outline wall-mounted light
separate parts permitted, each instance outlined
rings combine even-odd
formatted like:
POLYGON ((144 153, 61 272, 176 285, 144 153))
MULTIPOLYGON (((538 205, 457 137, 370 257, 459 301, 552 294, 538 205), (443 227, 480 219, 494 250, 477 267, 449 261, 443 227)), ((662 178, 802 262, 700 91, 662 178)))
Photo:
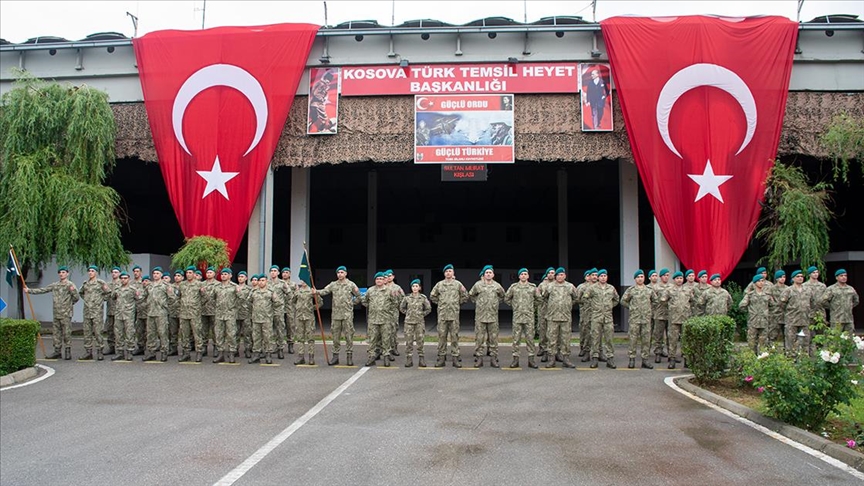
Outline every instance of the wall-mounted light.
POLYGON ((363 41, 364 37, 363 35, 357 34, 359 35, 355 35, 355 41, 359 42, 363 41))
POLYGON ((425 40, 429 40, 430 36, 430 34, 428 33, 422 33, 420 37, 421 37, 421 39, 425 41, 425 40))
POLYGON ((834 35, 834 31, 832 30, 826 30, 825 33, 826 36, 829 37, 833 37, 834 35))
POLYGON ((401 59, 399 63, 399 66, 403 68, 405 68, 409 66, 409 60, 407 59, 401 59))
POLYGON ((114 46, 110 46, 106 48, 108 53, 112 53, 115 52, 115 48, 114 46))
POLYGON ((590 52, 592 58, 598 58, 601 56, 601 52, 598 50, 595 49, 590 52))
POLYGON ((497 37, 497 33, 493 32, 491 32, 487 34, 488 38, 493 39, 495 39, 497 37))
POLYGON ((565 33, 562 31, 557 31, 556 33, 555 31, 555 36, 559 38, 563 38, 565 33))
POLYGON ((324 64, 328 64, 331 62, 329 56, 321 56, 319 59, 319 63, 324 64))
POLYGON ((519 62, 519 59, 515 57, 508 57, 507 62, 513 64, 515 64, 519 62))

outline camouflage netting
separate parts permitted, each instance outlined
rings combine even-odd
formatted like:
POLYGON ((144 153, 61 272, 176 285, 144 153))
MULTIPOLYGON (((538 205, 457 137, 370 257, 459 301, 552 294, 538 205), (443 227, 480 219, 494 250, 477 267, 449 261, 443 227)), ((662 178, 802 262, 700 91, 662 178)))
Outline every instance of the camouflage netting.
MULTIPOLYGON (((413 96, 340 98, 338 135, 305 136, 307 96, 296 96, 274 157, 276 166, 312 166, 324 163, 377 162, 401 162, 413 160, 413 96)), ((620 107, 616 99, 614 104, 615 128, 614 133, 583 133, 580 129, 578 98, 574 95, 517 95, 515 101, 516 159, 542 162, 561 161, 584 162, 605 159, 632 159, 620 107)), ((856 117, 864 117, 864 93, 806 92, 790 92, 779 149, 780 156, 796 154, 824 158, 828 155, 818 139, 835 114, 844 111, 856 117)), ((143 103, 112 104, 117 122, 116 158, 136 157, 154 163, 157 159, 143 103)))

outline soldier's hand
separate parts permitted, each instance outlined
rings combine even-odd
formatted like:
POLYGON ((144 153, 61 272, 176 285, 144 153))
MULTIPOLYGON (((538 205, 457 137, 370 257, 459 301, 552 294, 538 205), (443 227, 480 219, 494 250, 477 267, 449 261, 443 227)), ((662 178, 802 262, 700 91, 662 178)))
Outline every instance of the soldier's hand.
POLYGON ((26 286, 23 290, 24 293, 30 293, 30 289, 27 287, 26 286))

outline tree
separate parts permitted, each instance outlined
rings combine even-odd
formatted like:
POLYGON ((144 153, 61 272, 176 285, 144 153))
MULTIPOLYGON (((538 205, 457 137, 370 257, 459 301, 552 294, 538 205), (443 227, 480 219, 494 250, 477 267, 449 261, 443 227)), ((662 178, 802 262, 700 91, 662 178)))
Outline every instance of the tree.
POLYGON ((55 258, 60 263, 84 266, 94 264, 103 267, 129 263, 129 257, 120 240, 120 223, 124 218, 119 208, 120 197, 114 189, 103 185, 106 174, 114 168, 115 123, 106 93, 87 86, 74 86, 42 81, 20 70, 14 88, 0 97, 0 215, 0 242, 13 245, 22 267, 38 268, 55 258))
POLYGON ((194 266, 201 269, 211 266, 218 269, 226 267, 230 264, 228 246, 226 241, 218 238, 207 236, 195 236, 197 237, 188 238, 178 252, 172 255, 172 267, 179 269, 183 269, 189 266, 194 266))

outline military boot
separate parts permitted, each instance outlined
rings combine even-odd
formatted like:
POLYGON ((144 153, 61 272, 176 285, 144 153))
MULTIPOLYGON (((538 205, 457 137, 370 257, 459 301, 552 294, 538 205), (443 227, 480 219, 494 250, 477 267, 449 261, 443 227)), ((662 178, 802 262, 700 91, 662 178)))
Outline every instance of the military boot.
POLYGON ((538 367, 535 361, 534 357, 529 357, 528 360, 528 367, 531 368, 535 369, 538 367))
POLYGON ((461 362, 460 361, 458 357, 453 357, 452 360, 452 366, 456 368, 462 368, 461 362))
POLYGON ((189 352, 184 350, 183 354, 179 357, 178 362, 187 362, 191 360, 191 358, 189 352))
POLYGON ((310 352, 308 358, 308 364, 311 365, 315 365, 315 361, 314 352, 310 352))
POLYGON ((395 345, 393 348, 392 352, 391 350, 391 356, 400 356, 400 354, 398 351, 398 345, 395 345))
POLYGON ((295 359, 294 364, 297 365, 306 365, 305 356, 301 354, 295 359))
POLYGON ((220 351, 215 353, 214 352, 215 356, 213 363, 221 363, 225 361, 224 356, 224 351, 220 351))
POLYGON ((635 368, 635 358, 630 358, 628 364, 628 368, 631 369, 635 368))
MULTIPOLYGON (((277 349, 277 355, 278 359, 284 359, 284 352, 282 346, 279 346, 277 349)), ((289 354, 292 354, 292 350, 290 349, 291 345, 289 343, 289 354)))
POLYGON ((244 356, 246 359, 250 359, 252 355, 251 350, 247 348, 247 349, 244 350, 244 356))
POLYGON ((64 357, 63 355, 64 360, 71 360, 71 348, 67 347, 64 350, 64 357))
POLYGON ((144 354, 144 350, 141 348, 136 346, 136 348, 131 352, 132 356, 139 356, 144 354))
POLYGON ((591 359, 590 354, 586 354, 581 360, 583 362, 589 362, 591 359))
POLYGON ((230 352, 228 353, 228 357, 227 359, 228 363, 233 364, 235 363, 235 354, 234 352, 230 352))
POLYGON ((500 368, 499 360, 498 360, 497 356, 492 356, 490 359, 490 366, 493 368, 500 368))
POLYGON ((125 356, 123 351, 119 351, 109 360, 113 361, 117 361, 124 360, 125 356))
POLYGON ((101 347, 97 349, 97 355, 96 357, 98 361, 102 361, 104 360, 104 356, 102 348, 101 347))
POLYGON ((555 362, 563 362, 563 359, 561 354, 560 353, 556 353, 554 357, 555 362))
POLYGON ((166 350, 159 353, 161 354, 160 359, 161 362, 167 362, 167 359, 169 355, 169 352, 166 350))
POLYGON ((261 358, 260 353, 251 353, 250 351, 250 356, 248 359, 248 363, 250 364, 259 363, 261 358))
POLYGON ((659 353, 655 354, 655 358, 654 363, 660 363, 661 361, 661 355, 662 354, 659 353))
POLYGON ((124 360, 127 361, 133 361, 132 352, 127 350, 125 351, 124 352, 124 360))
POLYGON ((564 356, 563 362, 563 366, 566 368, 575 368, 575 365, 570 361, 569 356, 564 356))
POLYGON ((271 353, 267 352, 265 356, 265 363, 268 364, 272 364, 272 360, 271 353))
POLYGON ((196 352, 195 362, 196 362, 200 363, 202 360, 202 352, 198 351, 200 352, 196 352))
POLYGON ((349 366, 354 366, 353 363, 353 354, 349 352, 349 353, 346 354, 346 365, 349 366))
POLYGON ((436 368, 440 368, 445 366, 446 357, 444 356, 438 356, 435 366, 436 368))
POLYGON ((58 349, 55 349, 54 353, 51 354, 46 356, 45 359, 61 359, 62 357, 61 351, 58 347, 58 349))
POLYGON ((426 366, 426 364, 424 356, 421 355, 419 358, 418 363, 418 367, 421 368, 425 368, 426 366))
POLYGON ((553 359, 548 360, 547 364, 546 364, 545 368, 555 368, 556 366, 556 362, 553 356, 553 359))
POLYGON ((168 356, 177 356, 179 353, 179 351, 177 347, 173 347, 168 354, 168 356))
POLYGON ((79 357, 78 360, 81 361, 92 361, 94 358, 92 352, 92 350, 85 350, 85 354, 79 357))
POLYGON ((208 347, 210 346, 205 345, 202 353, 202 357, 207 357, 208 355, 208 347))
POLYGON ((404 366, 408 368, 413 367, 413 357, 410 355, 406 355, 406 361, 404 365, 404 366))
POLYGON ((478 368, 482 368, 484 363, 482 357, 476 356, 474 360, 474 367, 478 368))
POLYGON ((644 369, 654 369, 654 366, 648 362, 644 360, 642 360, 641 367, 644 369))
POLYGON ((109 345, 104 351, 103 354, 105 356, 110 355, 114 355, 115 353, 115 347, 109 345))
POLYGON ((155 353, 151 352, 147 351, 149 352, 142 358, 142 361, 149 361, 157 359, 155 353))
POLYGON ((383 363, 385 367, 389 367, 390 366, 390 362, 392 359, 392 357, 388 354, 384 354, 383 357, 383 363))
POLYGON ((339 363, 339 356, 338 354, 334 354, 328 363, 328 365, 332 366, 340 364, 339 363))
POLYGON ((549 353, 544 353, 541 358, 541 362, 545 363, 549 361, 548 354, 549 353))
POLYGON ((668 361, 668 369, 675 369, 676 367, 676 362, 674 358, 672 357, 670 357, 668 361))
POLYGON ((614 361, 614 359, 608 359, 606 365, 607 368, 613 369, 617 369, 617 367, 614 361))
POLYGON ((518 368, 519 366, 519 358, 518 356, 514 356, 510 365, 510 368, 518 368))
POLYGON ((375 365, 376 360, 374 356, 370 356, 367 360, 365 364, 366 367, 370 367, 375 365))
POLYGON ((288 350, 288 354, 294 354, 294 347, 293 343, 289 343, 287 344, 288 350))
POLYGON ((590 368, 595 369, 598 367, 598 361, 596 358, 592 358, 591 362, 589 366, 590 368))
POLYGON ((604 355, 600 355, 598 361, 601 362, 607 362, 607 357, 604 355))

